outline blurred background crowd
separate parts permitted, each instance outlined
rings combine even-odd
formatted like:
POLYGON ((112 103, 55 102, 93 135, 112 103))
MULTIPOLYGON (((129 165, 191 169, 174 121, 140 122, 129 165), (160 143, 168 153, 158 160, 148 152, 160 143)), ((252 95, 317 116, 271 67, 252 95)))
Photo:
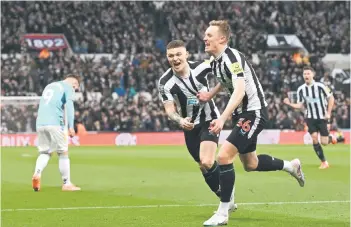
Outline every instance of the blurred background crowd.
MULTIPOLYGON (((331 75, 331 69, 322 63, 322 58, 328 53, 350 54, 350 2, 269 2, 262 2, 1 2, 1 52, 8 55, 1 58, 1 96, 27 96, 40 95, 44 87, 50 82, 62 79, 69 72, 81 74, 83 81, 75 108, 76 122, 83 124, 86 130, 103 131, 161 131, 178 130, 179 128, 168 120, 158 96, 157 85, 158 78, 169 68, 165 55, 167 42, 173 39, 181 39, 185 41, 191 54, 190 60, 202 60, 209 57, 204 53, 203 34, 210 20, 217 19, 229 19, 233 33, 230 45, 245 53, 252 62, 264 89, 269 107, 269 118, 268 129, 289 129, 304 130, 303 112, 293 110, 282 104, 283 98, 303 84, 302 69, 305 65, 311 65, 316 71, 316 80, 323 82, 333 90, 336 100, 333 112, 332 128, 350 128, 350 98, 345 92, 335 89, 335 80, 331 75), (31 52, 26 43, 21 42, 21 36, 29 33, 60 33, 64 34, 72 50, 51 51, 48 55, 40 55, 36 52, 31 52), (273 53, 267 55, 267 34, 295 34, 299 38, 309 54, 273 53), (102 53, 109 53, 104 58, 97 55, 102 53), (257 56, 259 60, 254 59, 253 55, 257 56)), ((36 105, 1 105, 1 132, 22 132, 35 131, 36 105)), ((215 100, 221 112, 225 109, 227 98, 223 95, 218 95, 215 100)), ((211 86, 215 83, 211 78, 211 86)), ((231 126, 228 120, 227 127, 231 126)))

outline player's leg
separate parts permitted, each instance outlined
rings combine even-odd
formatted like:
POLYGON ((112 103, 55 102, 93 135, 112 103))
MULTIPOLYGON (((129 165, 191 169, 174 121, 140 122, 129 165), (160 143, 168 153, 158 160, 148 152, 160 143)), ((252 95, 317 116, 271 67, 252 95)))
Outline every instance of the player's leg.
POLYGON ((265 172, 270 171, 277 171, 284 170, 290 173, 293 169, 291 163, 288 161, 282 160, 271 156, 266 154, 263 154, 257 155, 254 147, 249 151, 244 151, 248 153, 241 153, 239 156, 244 168, 246 172, 255 171, 265 172))
POLYGON ((205 180, 210 189, 218 196, 220 196, 219 183, 219 170, 215 161, 215 153, 217 148, 217 144, 212 141, 205 141, 201 144, 201 126, 196 126, 193 130, 184 132, 186 145, 189 152, 193 159, 197 162, 205 180))
MULTIPOLYGON (((338 143, 337 142, 336 138, 333 136, 329 134, 329 132, 326 120, 321 120, 318 125, 319 133, 320 131, 320 136, 321 144, 325 146, 331 143, 334 144, 338 143)), ((321 164, 319 168, 322 169, 324 169, 329 168, 329 164, 324 154, 322 147, 319 148, 322 150, 324 161, 322 160, 321 164)))
POLYGON ((211 218, 204 222, 204 226, 213 226, 226 225, 228 222, 228 218, 229 214, 228 212, 230 204, 231 196, 232 192, 234 188, 235 180, 235 175, 233 161, 238 152, 238 150, 231 142, 225 141, 221 147, 218 154, 217 159, 219 165, 220 173, 220 179, 219 177, 220 182, 221 194, 219 207, 218 207, 217 211, 211 218))
POLYGON ((199 165, 204 178, 206 182, 212 191, 219 197, 220 197, 219 176, 219 168, 217 163, 215 160, 215 156, 217 148, 217 143, 216 143, 212 141, 202 141, 200 144, 200 155, 199 153, 200 158, 199 165))
POLYGON ((328 125, 326 120, 320 120, 319 124, 318 125, 319 130, 320 134, 321 144, 325 146, 329 144, 335 144, 337 143, 337 139, 334 136, 329 133, 328 125))
POLYGON ((275 157, 269 156, 271 155, 263 154, 257 155, 255 149, 256 151, 256 143, 255 146, 251 146, 245 151, 248 153, 240 154, 240 159, 243 164, 245 170, 249 172, 250 171, 268 172, 269 171, 284 171, 290 173, 298 182, 301 187, 303 187, 305 183, 304 175, 302 169, 301 163, 299 159, 295 159, 291 161, 282 160, 275 157))
POLYGON ((62 186, 62 190, 65 191, 77 191, 81 190, 81 188, 76 186, 71 182, 70 173, 70 160, 68 155, 68 151, 58 151, 59 161, 59 168, 61 175, 63 184, 62 186))
MULTIPOLYGON (((205 180, 213 192, 220 198, 221 193, 219 182, 220 173, 220 169, 215 157, 218 145, 219 135, 212 134, 209 130, 210 122, 206 122, 206 123, 202 125, 201 129, 200 148, 200 167, 202 170, 205 180)), ((228 207, 229 212, 235 211, 237 209, 237 205, 234 203, 235 197, 234 199, 235 193, 235 187, 232 191, 229 208, 228 207)))
POLYGON ((327 134, 326 136, 322 136, 322 132, 320 132, 321 138, 321 143, 323 146, 327 146, 329 144, 337 144, 338 142, 337 138, 331 134, 327 134))
POLYGON ((244 151, 240 152, 239 156, 244 168, 246 172, 255 171, 259 171, 263 172, 272 171, 278 171, 283 170, 289 172, 289 173, 293 171, 293 168, 291 162, 289 161, 279 159, 266 154, 262 154, 258 155, 256 153, 256 144, 257 138, 255 138, 251 143, 244 151))
POLYGON ((267 117, 267 113, 266 109, 259 111, 255 111, 254 114, 247 114, 243 116, 243 122, 247 122, 247 124, 242 124, 241 128, 237 136, 238 140, 233 140, 233 144, 237 146, 240 154, 240 158, 246 171, 258 171, 262 172, 273 171, 279 171, 283 170, 289 173, 297 179, 299 183, 303 188, 304 184, 304 177, 303 173, 301 169, 301 165, 300 160, 296 159, 289 161, 284 160, 265 154, 256 155, 257 138, 259 134, 264 128, 267 117))
POLYGON ((318 139, 318 129, 317 120, 311 119, 306 119, 306 122, 308 127, 308 131, 311 136, 312 140, 313 148, 316 154, 322 163, 326 162, 326 158, 325 158, 323 149, 318 139))
POLYGON ((326 162, 326 160, 323 149, 320 143, 319 144, 318 136, 318 132, 310 132, 311 138, 312 136, 313 147, 316 154, 320 160, 322 164, 325 162, 326 162))
POLYGON ((43 171, 47 165, 49 161, 51 156, 50 149, 51 140, 50 135, 46 130, 45 127, 40 127, 42 128, 38 128, 37 132, 38 140, 38 147, 39 155, 36 161, 36 163, 34 173, 32 179, 32 186, 35 191, 39 191, 40 189, 41 179, 41 175, 43 171))
POLYGON ((70 161, 68 153, 68 137, 65 132, 61 128, 57 127, 55 128, 53 127, 51 132, 55 143, 57 148, 57 152, 59 159, 59 170, 61 174, 63 184, 62 186, 62 190, 65 191, 77 191, 81 190, 80 188, 75 186, 71 181, 70 174, 70 161))

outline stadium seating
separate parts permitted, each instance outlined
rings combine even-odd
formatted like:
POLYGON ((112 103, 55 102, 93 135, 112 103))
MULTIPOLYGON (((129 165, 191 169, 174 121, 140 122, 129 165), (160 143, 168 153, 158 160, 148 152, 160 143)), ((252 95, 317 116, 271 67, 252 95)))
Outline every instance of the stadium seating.
MULTIPOLYGON (((255 53, 261 61, 253 63, 264 88, 269 106, 269 128, 304 130, 302 114, 282 105, 282 100, 289 91, 295 91, 302 82, 302 67, 310 64, 316 69, 318 80, 322 78, 330 80, 333 87, 330 71, 321 61, 326 53, 350 53, 349 2, 291 2, 285 3, 266 2, 176 2, 162 2, 158 4, 143 2, 3 2, 1 11, 2 25, 2 53, 8 54, 8 58, 1 58, 1 94, 5 96, 23 96, 35 94, 40 95, 45 85, 52 81, 59 80, 68 72, 80 73, 84 77, 81 97, 76 104, 76 121, 84 124, 87 130, 104 131, 166 131, 179 129, 168 121, 158 97, 156 84, 158 79, 168 67, 164 52, 165 43, 172 39, 182 39, 187 42, 190 52, 197 54, 190 57, 197 60, 204 57, 202 35, 209 21, 218 18, 229 19, 233 30, 232 45, 239 49, 251 59, 255 53), (21 44, 20 36, 27 33, 64 33, 75 54, 71 56, 68 51, 54 52, 48 57, 39 57, 29 52, 21 44), (266 36, 269 33, 296 34, 309 52, 309 56, 291 56, 285 53, 264 56, 266 45, 266 36), (113 53, 112 59, 103 58, 99 60, 79 57, 77 53, 113 53), (179 7, 179 4, 193 4, 193 6, 179 7), (16 58, 15 53, 22 53, 22 57, 16 58), (120 53, 126 54, 124 58, 120 58, 120 53)), ((35 131, 35 106, 9 106, 1 109, 2 117, 1 132, 35 131)), ((350 128, 350 99, 342 93, 337 93, 333 123, 334 127, 350 128)), ((219 95, 215 101, 222 112, 225 107, 225 97, 219 95)))

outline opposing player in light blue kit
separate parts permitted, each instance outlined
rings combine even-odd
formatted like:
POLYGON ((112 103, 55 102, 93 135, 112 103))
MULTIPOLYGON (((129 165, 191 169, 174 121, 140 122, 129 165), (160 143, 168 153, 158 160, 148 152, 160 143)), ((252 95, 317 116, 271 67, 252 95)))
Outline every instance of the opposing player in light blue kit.
POLYGON ((79 89, 80 78, 78 75, 68 74, 64 80, 51 83, 45 87, 41 97, 36 124, 38 140, 38 145, 39 155, 36 162, 35 171, 32 180, 33 189, 36 191, 40 190, 41 175, 51 156, 52 152, 56 151, 59 157, 59 168, 63 182, 62 191, 77 191, 81 190, 70 182, 70 161, 68 155, 68 139, 66 127, 68 123, 68 133, 72 138, 75 134, 74 127, 74 107, 73 102, 75 91, 79 89))

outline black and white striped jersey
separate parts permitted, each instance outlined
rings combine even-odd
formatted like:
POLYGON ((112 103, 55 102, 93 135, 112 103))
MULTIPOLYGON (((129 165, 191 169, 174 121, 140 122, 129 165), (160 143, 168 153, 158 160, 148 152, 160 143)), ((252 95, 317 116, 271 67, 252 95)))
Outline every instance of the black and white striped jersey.
POLYGON ((190 67, 190 75, 186 78, 182 78, 176 75, 170 67, 159 79, 158 88, 160 97, 163 102, 174 101, 176 104, 178 112, 182 118, 191 117, 191 121, 195 124, 203 123, 210 120, 218 118, 220 114, 213 100, 206 103, 199 102, 198 98, 196 96, 197 92, 202 91, 209 91, 207 76, 211 71, 211 65, 207 62, 188 62, 190 67))
POLYGON ((262 87, 250 62, 248 62, 243 54, 237 50, 232 48, 227 47, 221 55, 211 61, 212 70, 216 77, 222 85, 230 97, 234 91, 233 80, 240 79, 245 79, 245 94, 241 104, 236 109, 233 114, 236 115, 248 111, 259 110, 267 106, 262 87))
POLYGON ((332 94, 329 88, 327 87, 322 83, 313 81, 310 85, 304 84, 299 87, 297 91, 297 99, 298 103, 304 103, 306 109, 305 113, 305 117, 309 119, 324 119, 327 112, 327 100, 332 94))

